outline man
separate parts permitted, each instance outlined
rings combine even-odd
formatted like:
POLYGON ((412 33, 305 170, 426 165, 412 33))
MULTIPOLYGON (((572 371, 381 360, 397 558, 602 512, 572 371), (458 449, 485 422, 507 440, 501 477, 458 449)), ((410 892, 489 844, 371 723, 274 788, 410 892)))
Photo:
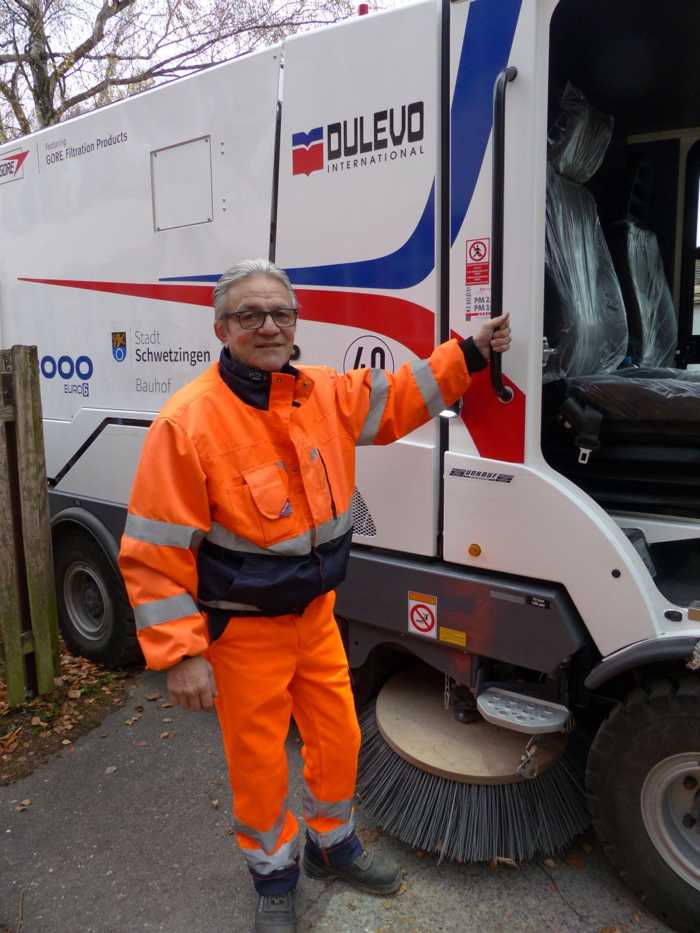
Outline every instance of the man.
POLYGON ((170 398, 148 432, 134 485, 119 559, 148 667, 167 670, 167 683, 173 701, 192 711, 217 707, 233 791, 235 828, 258 894, 255 931, 287 933, 296 929, 294 893, 298 878, 298 823, 287 806, 286 738, 292 714, 304 742, 305 872, 316 878, 342 878, 363 891, 393 894, 401 884, 397 865, 364 850, 354 830, 352 806, 360 738, 344 651, 333 614, 334 590, 344 577, 351 543, 355 445, 386 444, 412 431, 462 396, 470 384, 469 371, 484 367, 491 351, 506 351, 511 343, 507 315, 484 324, 475 338, 439 346, 428 360, 402 366, 396 373, 364 369, 341 374, 327 368, 290 366, 298 310, 295 295, 286 274, 264 259, 237 263, 222 276, 214 290, 215 332, 223 345, 220 361, 170 398))

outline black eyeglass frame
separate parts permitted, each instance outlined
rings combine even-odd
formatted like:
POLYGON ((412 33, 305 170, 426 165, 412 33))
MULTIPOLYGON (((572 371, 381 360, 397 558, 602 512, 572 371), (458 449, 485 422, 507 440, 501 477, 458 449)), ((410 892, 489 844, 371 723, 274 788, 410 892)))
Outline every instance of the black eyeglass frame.
POLYGON ((270 316, 277 327, 284 329, 288 329, 296 325, 298 318, 299 309, 291 307, 284 307, 270 310, 256 309, 246 309, 242 311, 227 312, 222 317, 226 320, 234 318, 241 329, 247 331, 252 331, 257 330, 264 326, 268 316, 270 316), (261 322, 252 327, 245 327, 241 322, 241 315, 262 315, 261 322), (293 313, 293 320, 289 323, 283 324, 275 319, 275 315, 280 312, 289 313, 293 313))

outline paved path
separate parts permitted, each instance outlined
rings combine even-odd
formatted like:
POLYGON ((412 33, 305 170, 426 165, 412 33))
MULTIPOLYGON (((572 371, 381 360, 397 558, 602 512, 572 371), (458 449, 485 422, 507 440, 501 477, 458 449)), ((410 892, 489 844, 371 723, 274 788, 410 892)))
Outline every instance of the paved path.
MULTIPOLYGON (((214 716, 159 708, 161 701, 148 701, 145 696, 164 690, 161 674, 139 675, 126 706, 108 717, 102 725, 25 780, 0 789, 0 931, 28 933, 248 933, 254 900, 247 872, 230 835, 230 809, 224 763, 214 716), (138 704, 145 710, 132 726, 126 724, 138 704), (33 803, 23 812, 15 812, 16 803, 28 797, 33 803), (160 739, 161 732, 176 733, 160 739)), ((360 834, 400 859, 405 875, 405 891, 391 900, 355 894, 337 882, 323 884, 305 879, 300 896, 301 929, 329 933, 359 933, 385 931, 408 933, 542 933, 546 931, 586 933, 668 933, 668 928, 647 914, 617 878, 597 846, 579 846, 552 867, 534 864, 521 868, 443 865, 373 831, 359 814, 360 834)), ((299 741, 292 734, 287 745, 292 766, 291 800, 300 801, 299 741)))

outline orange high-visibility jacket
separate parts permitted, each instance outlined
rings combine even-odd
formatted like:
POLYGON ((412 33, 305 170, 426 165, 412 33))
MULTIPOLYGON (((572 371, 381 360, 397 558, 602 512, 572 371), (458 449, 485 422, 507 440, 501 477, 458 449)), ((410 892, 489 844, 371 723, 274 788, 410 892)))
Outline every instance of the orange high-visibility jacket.
POLYGON ((429 359, 401 366, 396 373, 367 368, 342 374, 325 367, 287 367, 280 373, 265 373, 240 365, 223 350, 221 360, 178 392, 166 404, 148 431, 134 482, 120 554, 120 565, 134 612, 139 639, 149 667, 160 670, 204 651, 234 615, 270 616, 302 611, 315 597, 336 587, 345 576, 352 534, 351 501, 355 484, 355 445, 387 444, 414 430, 464 394, 470 381, 466 360, 478 362, 479 351, 453 340, 437 347, 429 359))

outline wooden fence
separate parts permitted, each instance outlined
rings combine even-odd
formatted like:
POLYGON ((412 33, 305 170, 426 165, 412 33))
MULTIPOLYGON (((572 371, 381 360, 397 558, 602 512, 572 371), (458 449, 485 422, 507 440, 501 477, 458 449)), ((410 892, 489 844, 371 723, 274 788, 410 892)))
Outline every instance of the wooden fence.
POLYGON ((37 347, 14 346, 9 350, 0 350, 0 644, 10 707, 20 705, 32 694, 43 694, 52 690, 59 671, 58 630, 48 506, 48 495, 43 438, 37 347))

